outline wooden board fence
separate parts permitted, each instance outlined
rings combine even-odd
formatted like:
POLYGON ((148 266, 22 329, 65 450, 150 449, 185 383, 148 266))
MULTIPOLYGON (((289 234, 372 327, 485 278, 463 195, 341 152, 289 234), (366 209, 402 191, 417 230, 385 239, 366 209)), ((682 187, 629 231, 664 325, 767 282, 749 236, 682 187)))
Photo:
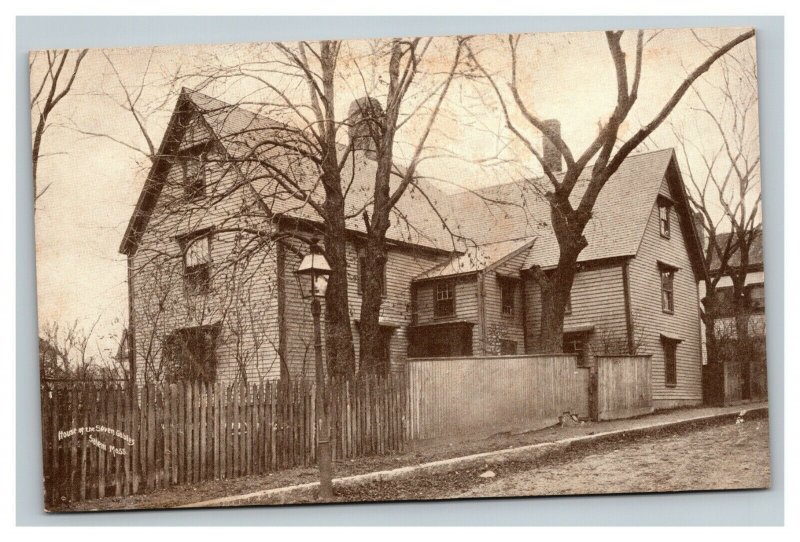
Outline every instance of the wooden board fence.
POLYGON ((597 374, 596 383, 597 418, 603 420, 626 418, 653 412, 652 387, 652 369, 650 356, 595 356, 597 374))
POLYGON ((560 415, 567 412, 583 417, 589 417, 589 369, 578 367, 575 355, 554 354, 549 355, 501 356, 454 358, 409 359, 407 364, 409 383, 409 439, 425 439, 461 435, 496 433, 516 429, 532 429, 556 423, 560 415))
MULTIPOLYGON (((144 493, 173 486, 262 474, 280 469, 313 465, 316 461, 315 384, 298 381, 290 383, 268 382, 247 385, 214 383, 147 384, 130 389, 120 384, 101 385, 93 383, 43 383, 41 399, 45 508, 52 510, 77 501, 144 493)), ((331 417, 334 460, 400 451, 405 445, 406 425, 405 412, 407 383, 403 373, 388 377, 366 379, 339 384, 332 381, 328 400, 331 417)))

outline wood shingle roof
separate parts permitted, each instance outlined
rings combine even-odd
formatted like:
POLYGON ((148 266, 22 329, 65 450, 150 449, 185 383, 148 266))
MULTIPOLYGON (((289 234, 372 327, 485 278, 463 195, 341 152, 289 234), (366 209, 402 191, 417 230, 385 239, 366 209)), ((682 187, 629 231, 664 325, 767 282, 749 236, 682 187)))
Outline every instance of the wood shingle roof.
MULTIPOLYGON (((388 236, 390 240, 455 252, 450 261, 429 271, 418 279, 468 272, 487 267, 529 244, 528 253, 522 268, 555 266, 558 259, 558 245, 550 224, 550 206, 543 196, 543 179, 516 181, 448 195, 424 178, 418 178, 400 200, 394 211, 388 236)), ((176 108, 188 107, 198 111, 272 216, 286 216, 314 221, 322 220, 313 206, 297 198, 298 194, 274 181, 275 171, 288 172, 301 190, 321 203, 324 193, 317 164, 294 150, 303 148, 307 134, 236 105, 232 105, 184 88, 176 108)), ((674 157, 672 149, 629 155, 601 192, 585 233, 588 243, 578 261, 635 255, 661 184, 674 157)), ((371 211, 376 162, 359 151, 348 159, 342 171, 348 229, 358 232, 365 232, 362 211, 371 211)), ((138 241, 163 181, 165 166, 161 156, 156 161, 131 219, 120 250, 127 254, 138 241)), ((582 178, 573 191, 573 202, 577 203, 588 182, 582 178)), ((165 154, 171 130, 175 130, 174 114, 161 148, 165 154)), ((395 187, 401 178, 394 176, 391 182, 395 187)))

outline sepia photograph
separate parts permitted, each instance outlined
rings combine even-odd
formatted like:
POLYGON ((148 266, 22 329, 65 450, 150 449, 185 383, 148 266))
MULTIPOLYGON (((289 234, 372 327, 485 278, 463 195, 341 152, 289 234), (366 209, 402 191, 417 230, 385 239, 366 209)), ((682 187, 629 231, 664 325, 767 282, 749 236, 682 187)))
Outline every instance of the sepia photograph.
POLYGON ((66 512, 765 489, 771 487, 757 47, 757 32, 749 26, 377 38, 373 39, 38 50, 29 52, 39 369, 40 422, 42 506, 46 512, 66 512))

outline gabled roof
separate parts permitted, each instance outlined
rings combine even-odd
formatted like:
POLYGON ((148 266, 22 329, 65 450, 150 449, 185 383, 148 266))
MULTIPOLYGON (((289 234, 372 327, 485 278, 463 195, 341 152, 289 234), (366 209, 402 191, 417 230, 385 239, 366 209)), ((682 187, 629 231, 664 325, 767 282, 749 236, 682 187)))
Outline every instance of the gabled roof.
MULTIPOLYGON (((537 238, 522 238, 488 243, 477 246, 470 246, 465 252, 456 254, 449 260, 417 276, 412 280, 419 281, 448 276, 467 274, 483 270, 488 270, 501 264, 521 251, 531 250, 537 238)), ((519 272, 523 269, 521 267, 513 271, 519 272)))
MULTIPOLYGON (((749 253, 749 266, 755 266, 763 265, 763 231, 761 225, 755 227, 749 253)), ((729 267, 736 267, 741 265, 741 256, 737 246, 735 247, 728 261, 729 267)), ((714 270, 718 270, 720 266, 719 255, 714 250, 709 265, 709 269, 714 270)), ((723 233, 717 235, 717 246, 725 247, 732 233, 723 233)))
MULTIPOLYGON (((189 109, 199 112, 207 125, 229 157, 238 161, 239 170, 258 195, 271 217, 284 217, 321 221, 320 216, 311 205, 295 197, 301 191, 311 194, 318 203, 324 201, 324 190, 319 180, 320 175, 314 163, 297 153, 274 143, 294 136, 297 147, 302 145, 299 131, 238 106, 225 103, 195 91, 183 89, 157 158, 148 177, 119 251, 127 253, 136 245, 163 184, 169 161, 166 155, 174 153, 167 143, 180 140, 179 127, 175 119, 179 112, 189 109), (277 169, 291 172, 300 189, 293 193, 274 181, 275 172, 258 163, 272 164, 277 169)), ((456 246, 451 231, 458 231, 447 196, 425 179, 418 179, 407 190, 393 211, 388 239, 451 252, 456 246)), ((362 214, 364 210, 371 211, 374 180, 378 164, 361 152, 355 152, 345 164, 341 173, 345 189, 345 209, 348 229, 359 232, 366 230, 362 214)), ((391 184, 394 189, 401 179, 394 175, 391 184)))
MULTIPOLYGON (((645 233, 645 229, 665 178, 670 185, 678 211, 684 215, 686 228, 684 233, 696 276, 701 277, 705 272, 701 247, 691 214, 677 163, 672 148, 630 155, 610 178, 597 198, 592 217, 584 231, 589 245, 580 253, 579 262, 635 256, 645 233)), ((557 265, 560 252, 557 240, 550 224, 550 205, 543 195, 548 188, 544 179, 532 179, 512 182, 451 195, 451 205, 458 210, 458 218, 461 229, 473 245, 501 247, 509 239, 536 239, 535 245, 529 250, 522 270, 538 266, 546 269, 557 265)), ((473 258, 466 260, 464 256, 452 259, 444 269, 436 268, 427 273, 453 274, 480 260, 473 258)), ((587 187, 592 165, 585 169, 574 189, 570 199, 576 206, 587 187)), ((509 241, 509 251, 513 250, 513 243, 509 241)))
MULTIPOLYGON (((548 188, 542 179, 517 181, 446 195, 431 182, 420 177, 408 189, 395 208, 387 239, 456 253, 451 260, 419 276, 417 280, 470 272, 485 269, 531 244, 521 270, 537 265, 545 268, 557 265, 559 248, 550 224, 550 207, 542 192, 548 188)), ((168 171, 170 158, 181 138, 178 116, 197 111, 227 154, 237 161, 238 168, 273 218, 287 217, 313 221, 322 220, 314 208, 277 183, 268 168, 271 164, 291 173, 303 191, 322 202, 324 194, 315 163, 297 153, 289 154, 279 142, 294 137, 297 144, 302 136, 298 130, 238 106, 226 103, 185 88, 181 93, 155 161, 127 229, 119 251, 130 254, 144 230, 168 171), (247 160, 255 155, 259 160, 247 160)), ((630 155, 601 191, 585 233, 589 244, 579 257, 581 262, 636 254, 664 177, 678 183, 678 207, 688 206, 673 150, 667 149, 630 155)), ((370 209, 377 163, 360 151, 347 161, 342 172, 348 230, 365 232, 362 211, 370 209)), ((704 268, 698 238, 689 219, 692 231, 688 238, 691 252, 700 257, 697 269, 704 268)), ((572 201, 576 204, 588 185, 589 165, 573 191, 572 201)), ((396 186, 400 179, 394 175, 391 185, 396 186)))
MULTIPOLYGON (((589 244, 578 257, 581 262, 636 254, 648 219, 673 154, 671 149, 630 155, 606 184, 597 199, 592 217, 584 231, 589 244)), ((530 251, 524 268, 536 265, 546 268, 557 265, 559 254, 558 242, 550 225, 550 204, 542 195, 547 188, 542 178, 508 183, 457 194, 452 197, 453 206, 459 210, 462 231, 469 232, 476 244, 491 243, 514 237, 537 237, 535 249, 530 251)), ((591 166, 588 166, 573 190, 571 201, 576 205, 586 189, 591 166)))

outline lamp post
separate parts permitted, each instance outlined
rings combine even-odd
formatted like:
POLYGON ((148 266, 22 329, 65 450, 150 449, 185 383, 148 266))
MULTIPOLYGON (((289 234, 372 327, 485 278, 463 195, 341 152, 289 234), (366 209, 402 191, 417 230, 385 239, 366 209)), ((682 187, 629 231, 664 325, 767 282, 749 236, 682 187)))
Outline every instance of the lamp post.
POLYGON ((326 378, 322 358, 322 344, 320 319, 321 315, 321 306, 320 299, 324 297, 326 292, 331 269, 316 239, 312 239, 309 253, 303 257, 295 273, 304 299, 311 299, 311 309, 313 320, 314 341, 315 349, 315 374, 316 382, 315 405, 317 429, 317 457, 320 481, 319 500, 332 499, 332 457, 330 445, 330 429, 326 401, 326 378))

